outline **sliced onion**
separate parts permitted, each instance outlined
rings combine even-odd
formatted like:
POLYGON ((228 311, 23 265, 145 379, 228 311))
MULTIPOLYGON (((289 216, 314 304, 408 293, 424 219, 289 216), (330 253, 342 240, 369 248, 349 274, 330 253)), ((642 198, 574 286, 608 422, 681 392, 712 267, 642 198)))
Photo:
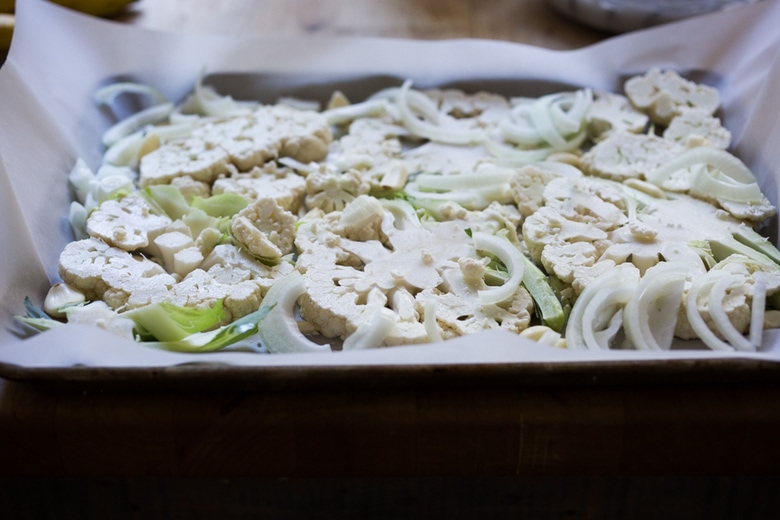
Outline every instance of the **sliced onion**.
POLYGON ((497 159, 502 165, 511 166, 524 166, 536 162, 544 160, 555 151, 549 148, 525 149, 519 149, 515 147, 507 145, 494 139, 486 139, 483 143, 489 154, 497 159))
POLYGON ((436 318, 436 301, 433 299, 428 299, 424 305, 424 318, 423 322, 426 333, 431 343, 441 342, 443 340, 436 318))
POLYGON ((508 183, 513 175, 514 171, 494 169, 493 170, 476 173, 444 175, 432 174, 420 174, 415 177, 415 181, 420 188, 434 190, 466 190, 481 189, 488 186, 501 185, 508 183))
POLYGON ((118 141, 145 126, 163 121, 172 113, 174 106, 172 103, 164 103, 147 108, 135 113, 111 126, 102 136, 102 141, 105 146, 109 147, 118 141))
POLYGON ((754 284, 753 296, 751 306, 751 324, 749 332, 750 341, 757 349, 761 347, 762 343, 763 329, 766 302, 767 288, 766 274, 762 271, 757 271, 753 274, 754 284))
POLYGON ((673 174, 681 170, 687 169, 699 164, 703 164, 720 171, 727 177, 738 183, 745 184, 756 183, 756 178, 744 163, 727 151, 708 147, 698 147, 687 150, 678 156, 664 163, 647 176, 647 181, 660 185, 673 174))
POLYGON ((622 270, 614 269, 602 274, 589 283, 578 297, 569 315, 565 333, 567 347, 574 349, 600 349, 606 335, 612 333, 613 320, 622 320, 621 316, 616 318, 612 315, 607 328, 608 332, 601 337, 597 336, 593 328, 593 323, 586 322, 585 315, 594 316, 602 304, 610 303, 614 304, 622 300, 628 300, 627 291, 633 291, 638 282, 637 277, 622 270), (616 293, 614 297, 608 296, 612 293, 616 293), (586 334, 589 338, 586 342, 586 334))
POLYGON ((718 171, 712 172, 705 166, 697 168, 693 176, 693 184, 690 190, 691 194, 698 195, 742 203, 759 202, 764 198, 760 188, 756 182, 746 183, 737 182, 718 171))
POLYGON ((125 94, 134 94, 143 95, 149 97, 151 104, 155 105, 168 102, 167 97, 157 89, 151 86, 145 84, 133 82, 117 82, 101 88, 95 93, 94 98, 97 103, 107 105, 111 104, 118 95, 125 94))
POLYGON ((524 275, 525 264, 519 249, 507 239, 497 236, 482 232, 474 232, 472 236, 475 248, 495 255, 505 266, 510 276, 508 280, 502 285, 479 291, 478 294, 480 302, 485 305, 490 304, 497 304, 511 299, 517 291, 524 275))
POLYGON ((512 110, 507 118, 503 119, 499 125, 499 129, 502 136, 506 140, 516 144, 528 147, 537 147, 543 145, 544 141, 530 120, 530 105, 520 105, 512 110))
POLYGON ((689 322, 694 331, 697 335, 707 346, 713 350, 724 351, 733 351, 734 347, 728 343, 720 339, 709 327, 699 311, 697 303, 699 297, 701 293, 710 291, 713 285, 720 279, 730 274, 722 271, 709 271, 706 275, 696 278, 689 289, 686 301, 686 314, 689 322))
POLYGON ((566 139, 556 127, 550 114, 552 104, 560 99, 560 94, 552 94, 539 98, 531 107, 531 119, 540 136, 554 149, 562 149, 566 144, 566 139))
POLYGON ((376 99, 326 110, 321 113, 326 119, 330 125, 341 125, 362 117, 372 117, 380 115, 386 111, 388 103, 387 99, 376 99))
POLYGON ((389 309, 385 307, 378 307, 372 314, 370 319, 366 320, 358 327, 356 331, 349 335, 343 342, 343 350, 353 350, 377 348, 381 346, 384 341, 391 332, 395 326, 395 314, 389 309))
MULTIPOLYGON (((409 89, 406 94, 409 107, 414 111, 420 114, 426 119, 434 124, 438 124, 441 116, 441 113, 436 103, 428 96, 424 93, 417 90, 409 89)), ((368 98, 367 101, 386 100, 395 100, 400 90, 400 87, 392 87, 378 91, 368 98)))
POLYGON ((609 350, 610 342, 622 325, 623 308, 633 295, 634 289, 633 285, 620 285, 609 290, 599 291, 589 300, 582 313, 582 338, 586 347, 590 350, 609 350))
POLYGON ((396 105, 398 109, 401 120, 408 129, 415 134, 421 137, 437 142, 460 145, 479 143, 485 139, 485 132, 479 129, 472 129, 450 128, 427 122, 418 118, 412 111, 409 104, 408 95, 411 85, 411 81, 407 80, 398 91, 396 97, 396 105))
POLYGON ((263 300, 263 305, 274 305, 258 326, 258 333, 264 346, 272 353, 317 352, 331 352, 331 345, 322 345, 308 339, 300 330, 294 316, 294 308, 299 297, 305 293, 306 289, 303 275, 298 271, 292 271, 291 273, 276 281, 266 294, 263 300))
POLYGON ((404 190, 407 195, 416 199, 425 199, 446 202, 454 202, 468 209, 475 209, 481 207, 486 207, 489 203, 485 198, 481 196, 481 193, 475 190, 465 192, 463 191, 451 191, 443 193, 426 191, 422 189, 414 182, 410 182, 405 186, 404 190))
POLYGON ((668 350, 672 343, 679 310, 683 295, 686 279, 690 271, 689 265, 677 262, 662 262, 649 269, 641 279, 633 296, 624 309, 624 330, 633 347, 640 350, 668 350), (658 305, 658 312, 651 309, 652 304, 663 301, 663 305, 658 305))
POLYGON ((746 282, 744 276, 734 274, 722 277, 714 283, 710 291, 708 301, 708 311, 716 327, 731 345, 738 350, 749 351, 755 351, 755 345, 738 330, 732 324, 722 305, 723 300, 726 296, 727 289, 733 285, 746 282))

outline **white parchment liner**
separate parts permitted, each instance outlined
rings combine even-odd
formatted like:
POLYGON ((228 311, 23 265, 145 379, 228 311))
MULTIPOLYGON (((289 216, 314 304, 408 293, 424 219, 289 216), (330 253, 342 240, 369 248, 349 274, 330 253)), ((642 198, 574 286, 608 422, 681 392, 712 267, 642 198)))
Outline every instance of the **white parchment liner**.
MULTIPOLYGON (((512 43, 483 40, 416 41, 397 39, 318 37, 292 38, 181 34, 151 31, 88 17, 39 0, 26 0, 17 6, 17 26, 8 60, 0 71, 0 357, 0 362, 31 368, 82 365, 99 367, 166 366, 192 362, 277 366, 487 363, 538 361, 675 359, 713 357, 748 357, 780 361, 780 341, 767 332, 766 351, 754 354, 677 351, 657 353, 619 351, 605 352, 565 351, 536 345, 499 330, 433 345, 323 354, 264 355, 228 352, 194 355, 161 352, 142 347, 87 326, 67 327, 24 339, 12 316, 22 313, 25 295, 40 303, 50 284, 57 280, 56 265, 60 250, 71 237, 66 217, 70 198, 65 176, 79 156, 96 168, 100 159, 99 137, 112 121, 91 99, 97 87, 120 78, 154 85, 175 101, 182 99, 203 69, 212 74, 248 74, 279 90, 295 78, 371 77, 410 78, 419 86, 485 81, 487 85, 510 81, 525 86, 545 83, 619 90, 625 78, 653 67, 673 68, 719 89, 722 97, 721 119, 734 135, 733 150, 755 171, 768 198, 777 204, 780 169, 780 63, 776 57, 780 36, 780 2, 769 1, 608 39, 596 45, 572 51, 553 51, 512 43)), ((777 240, 776 218, 770 225, 771 236, 777 240)))

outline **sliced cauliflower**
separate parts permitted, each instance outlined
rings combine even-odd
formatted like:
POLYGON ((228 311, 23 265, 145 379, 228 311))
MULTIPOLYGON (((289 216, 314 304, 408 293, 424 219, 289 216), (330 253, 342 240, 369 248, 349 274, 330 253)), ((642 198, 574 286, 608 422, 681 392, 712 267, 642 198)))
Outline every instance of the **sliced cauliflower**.
POLYGON ((296 217, 277 203, 275 199, 268 197, 258 199, 235 215, 231 224, 231 230, 235 239, 254 256, 269 261, 276 262, 286 255, 292 253, 295 231, 296 217))
POLYGON ((225 193, 236 193, 251 201, 261 198, 274 198, 285 210, 295 213, 301 208, 306 192, 306 179, 299 175, 291 168, 278 166, 272 161, 262 167, 255 167, 250 172, 234 174, 228 177, 217 179, 212 186, 212 191, 214 195, 225 193))
POLYGON ((632 77, 627 80, 624 85, 624 92, 634 106, 641 110, 646 111, 654 122, 665 126, 685 109, 690 108, 696 108, 710 115, 714 114, 720 104, 720 98, 718 90, 712 87, 690 81, 682 77, 675 71, 652 68, 645 74, 632 77))
POLYGON ((102 240, 110 245, 128 251, 134 251, 148 247, 158 235, 165 231, 172 221, 167 215, 157 213, 152 206, 141 194, 136 192, 119 199, 113 199, 105 201, 89 215, 86 225, 86 229, 89 236, 102 240))
POLYGON ((534 309, 533 300, 527 290, 521 286, 515 293, 511 301, 504 305, 488 304, 480 304, 478 292, 487 288, 484 279, 485 268, 482 262, 469 258, 463 258, 458 263, 459 269, 449 269, 444 272, 445 284, 443 288, 433 288, 424 290, 417 295, 418 309, 424 310, 429 304, 441 332, 443 340, 487 330, 500 328, 518 334, 529 327, 534 309))
POLYGON ((188 137, 169 141, 143 157, 140 163, 140 185, 169 183, 176 177, 187 176, 208 183, 229 172, 231 165, 244 172, 277 157, 289 157, 304 163, 321 160, 327 155, 332 133, 326 119, 321 114, 307 110, 299 110, 286 105, 259 106, 253 113, 215 119, 205 119, 195 127, 188 137))
POLYGON ((188 176, 184 176, 182 177, 177 177, 171 180, 170 184, 177 187, 187 201, 188 201, 196 197, 208 198, 207 197, 211 196, 211 188, 209 184, 205 182, 196 180, 188 176))
POLYGON ((731 145, 731 133, 721 123, 719 119, 702 110, 696 109, 685 109, 680 111, 680 114, 674 117, 662 134, 665 139, 677 142, 687 147, 696 146, 709 146, 725 150, 731 145))
POLYGON ((649 122, 649 118, 646 114, 635 109, 628 98, 620 94, 605 92, 597 92, 586 117, 589 138, 597 141, 602 139, 612 132, 624 131, 637 134, 644 132, 649 122))
POLYGON ((345 206, 359 196, 368 194, 370 190, 370 184, 364 180, 354 169, 341 173, 326 165, 321 165, 318 169, 307 176, 305 181, 306 191, 305 204, 308 209, 320 209, 326 212, 343 210, 345 206))
POLYGON ((692 272, 703 272, 705 267, 697 251, 689 245, 694 241, 722 239, 743 228, 744 222, 729 216, 712 204, 686 196, 680 196, 672 199, 634 198, 634 194, 617 184, 595 178, 584 177, 576 180, 561 178, 551 181, 544 193, 545 205, 524 220, 522 234, 531 257, 572 290, 572 297, 580 294, 590 280, 594 279, 602 272, 626 263, 631 264, 642 273, 661 261, 682 261, 690 264, 692 272))
POLYGON ((588 175, 607 178, 620 181, 630 178, 644 179, 662 164, 682 152, 685 148, 676 142, 653 135, 643 134, 636 134, 625 131, 617 131, 610 134, 582 155, 581 162, 582 171, 588 175))
POLYGON ((301 315, 309 328, 329 338, 347 338, 365 321, 366 308, 387 307, 395 314, 395 326, 383 341, 385 345, 420 343, 432 341, 423 322, 425 301, 416 297, 427 290, 428 297, 438 297, 447 285, 447 271, 452 270, 460 272, 463 259, 479 259, 472 240, 464 230, 470 225, 464 221, 421 222, 410 205, 400 201, 385 201, 378 206, 363 199, 358 199, 345 207, 345 213, 357 204, 359 212, 370 216, 381 215, 380 232, 360 240, 348 238, 343 226, 343 211, 303 217, 295 242, 299 252, 297 267, 303 273, 307 289, 299 301, 301 315))
POLYGON ((532 214, 544 204, 543 196, 546 186, 554 179, 560 177, 559 174, 538 164, 533 164, 519 168, 510 180, 511 192, 517 208, 524 218, 532 214))
POLYGON ((95 237, 69 243, 59 257, 58 269, 59 275, 66 284, 83 292, 87 300, 104 300, 113 310, 133 308, 164 300, 171 287, 176 284, 176 279, 165 271, 162 266, 146 258, 109 245, 95 237))

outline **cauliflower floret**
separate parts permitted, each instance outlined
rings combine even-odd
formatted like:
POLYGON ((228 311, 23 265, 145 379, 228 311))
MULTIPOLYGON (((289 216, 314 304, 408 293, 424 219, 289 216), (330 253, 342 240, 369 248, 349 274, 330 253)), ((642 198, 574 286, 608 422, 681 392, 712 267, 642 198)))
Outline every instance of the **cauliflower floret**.
POLYGON ((181 177, 177 177, 171 180, 170 184, 177 187, 187 201, 197 197, 207 198, 211 196, 211 188, 209 184, 205 182, 196 180, 188 176, 181 177))
POLYGON ((118 199, 112 199, 104 202, 90 214, 86 226, 87 233, 94 238, 100 239, 110 245, 128 251, 134 251, 145 248, 151 244, 156 236, 165 231, 172 221, 167 215, 161 215, 154 213, 152 208, 146 200, 140 194, 134 193, 118 199))
POLYGON ((647 115, 636 110, 631 104, 628 98, 622 95, 608 92, 598 92, 591 106, 586 118, 589 137, 594 140, 601 140, 611 132, 624 131, 637 134, 642 133, 648 125, 649 119, 647 115))
MULTIPOLYGON (((444 271, 451 269, 459 270, 458 260, 465 257, 477 258, 476 248, 459 221, 422 224, 409 204, 399 201, 386 201, 384 206, 374 199, 377 204, 367 204, 371 218, 381 214, 381 233, 360 240, 348 238, 341 223, 343 212, 333 212, 318 218, 313 214, 302 219, 296 238, 299 254, 296 265, 304 275, 307 290, 299 301, 302 316, 310 328, 329 338, 347 338, 364 322, 367 307, 383 300, 383 305, 393 310, 396 317, 395 327, 384 340, 385 345, 420 343, 430 341, 420 317, 424 315, 417 305, 412 305, 408 295, 415 296, 423 290, 437 288, 444 282, 444 271)), ((357 204, 358 208, 364 204, 357 199, 345 208, 345 212, 357 204)))
POLYGON ((731 133, 721 125, 721 120, 700 109, 685 109, 673 118, 663 133, 663 137, 689 147, 693 145, 699 146, 703 145, 726 150, 731 144, 731 133))
POLYGON ((743 203, 731 201, 718 197, 717 202, 723 209, 736 218, 748 221, 759 223, 763 222, 775 215, 777 210, 775 206, 762 194, 761 201, 754 203, 743 203))
POLYGON ((322 164, 318 170, 309 174, 306 178, 306 193, 305 204, 308 209, 319 208, 326 212, 343 210, 345 206, 359 196, 368 194, 370 190, 370 184, 363 181, 362 177, 354 170, 340 173, 322 164))
POLYGON ((533 164, 519 168, 510 180, 510 185, 514 201, 521 215, 524 218, 532 214, 544 204, 543 196, 546 186, 553 180, 561 176, 547 168, 545 168, 539 164, 533 164))
POLYGON ((363 171, 369 171, 374 167, 394 158, 401 157, 402 147, 399 137, 407 134, 405 130, 387 117, 381 118, 374 117, 358 119, 350 123, 348 133, 340 138, 331 153, 329 160, 338 170, 345 171, 353 168, 363 171))
POLYGON ((155 184, 167 184, 177 177, 188 176, 199 181, 210 183, 220 175, 230 173, 229 162, 229 154, 223 149, 196 138, 189 138, 167 142, 141 158, 139 169, 140 173, 139 186, 144 187, 155 184))
POLYGON ((625 131, 615 131, 582 155, 581 162, 583 172, 589 175, 603 177, 620 181, 630 178, 636 178, 643 179, 662 164, 682 152, 685 148, 676 142, 652 135, 644 134, 636 134, 625 131))
POLYGON ((214 195, 225 193, 236 193, 251 201, 260 198, 274 198, 285 210, 295 213, 301 208, 306 191, 306 179, 298 174, 291 168, 279 168, 275 163, 271 162, 261 167, 257 167, 246 173, 235 174, 229 177, 217 179, 213 184, 212 191, 214 195))
POLYGON ((239 212, 232 220, 231 229, 233 236, 252 254, 259 258, 277 262, 282 256, 292 253, 295 231, 296 217, 291 212, 287 211, 272 198, 260 198, 239 212))
POLYGON ((697 108, 710 115, 714 114, 720 104, 720 98, 718 90, 709 86, 690 81, 680 76, 677 72, 670 70, 661 71, 657 68, 653 68, 643 75, 633 77, 627 80, 624 85, 625 94, 638 109, 647 111, 653 121, 665 126, 685 108, 697 108))
POLYGON ((148 259, 111 246, 99 239, 91 238, 69 243, 64 249, 59 258, 58 270, 60 276, 65 283, 80 290, 88 300, 103 300, 113 309, 134 308, 164 299, 169 289, 176 283, 176 279, 165 271, 163 267, 148 259))
POLYGON ((210 184, 221 175, 230 174, 230 166, 246 171, 276 157, 289 157, 304 163, 321 160, 326 157, 332 136, 327 120, 320 114, 312 111, 296 109, 286 105, 259 106, 254 112, 215 120, 207 120, 194 128, 190 136, 165 143, 142 158, 140 164, 140 183, 142 187, 152 184, 169 183, 176 177, 187 176, 210 184))
POLYGON ((223 307, 225 314, 220 324, 224 325, 245 315, 255 311, 259 308, 263 298, 274 282, 293 271, 294 267, 290 262, 282 261, 273 266, 268 266, 254 259, 250 254, 235 246, 228 244, 221 244, 216 246, 209 256, 202 262, 199 268, 192 271, 171 289, 164 300, 181 306, 196 307, 212 307, 218 300, 223 299, 223 307))
POLYGON ((420 292, 416 298, 421 314, 427 303, 432 303, 437 323, 440 327, 442 338, 447 339, 479 332, 483 330, 500 328, 518 334, 530 326, 534 305, 533 300, 527 290, 520 286, 509 303, 502 305, 483 305, 479 300, 478 292, 487 288, 483 277, 485 271, 483 263, 476 259, 463 257, 458 263, 458 269, 447 269, 442 273, 446 284, 441 288, 431 288, 420 292))
POLYGON ((370 240, 381 240, 381 233, 382 223, 385 217, 385 211, 381 204, 376 198, 366 195, 361 195, 349 204, 346 205, 339 218, 339 224, 343 230, 344 236, 349 239, 363 242, 370 240))
POLYGON ((739 220, 728 216, 717 207, 704 201, 681 195, 672 199, 643 199, 642 207, 629 217, 623 198, 631 197, 630 192, 623 193, 620 186, 597 179, 584 177, 574 180, 563 178, 552 180, 545 191, 545 206, 526 218, 523 225, 523 237, 532 258, 572 290, 565 295, 568 300, 579 295, 588 283, 604 270, 629 263, 642 273, 660 261, 681 261, 690 266, 692 272, 704 272, 705 267, 698 253, 689 244, 693 241, 722 239, 741 229, 745 225, 739 220))

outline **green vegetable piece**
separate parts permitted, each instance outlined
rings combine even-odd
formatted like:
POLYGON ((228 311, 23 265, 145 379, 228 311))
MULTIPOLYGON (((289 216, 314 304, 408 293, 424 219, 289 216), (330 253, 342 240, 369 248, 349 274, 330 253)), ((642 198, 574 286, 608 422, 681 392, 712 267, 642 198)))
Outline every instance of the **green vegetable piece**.
POLYGON ((274 306, 262 306, 260 309, 241 318, 230 324, 211 331, 192 334, 180 340, 151 342, 144 342, 143 345, 162 350, 185 353, 200 353, 217 351, 249 338, 257 333, 259 324, 274 306))
POLYGON ((164 302, 154 303, 124 312, 123 316, 134 321, 142 336, 150 337, 163 342, 182 340, 195 333, 206 331, 220 322, 224 315, 222 299, 211 308, 193 308, 183 307, 164 302))
POLYGON ((190 212, 191 208, 178 188, 171 185, 150 185, 144 191, 148 200, 153 203, 158 207, 173 220, 179 219, 190 212))
POLYGON ((780 252, 767 238, 748 228, 734 233, 733 236, 739 242, 755 250, 769 258, 778 265, 780 265, 780 252))
POLYGON ((191 206, 202 210, 209 215, 215 217, 232 217, 243 209, 248 205, 248 201, 242 196, 236 193, 227 192, 219 194, 206 198, 197 196, 192 199, 191 206))
POLYGON ((538 311, 544 324, 557 332, 562 332, 566 321, 566 315, 562 305, 555 292, 549 282, 546 274, 524 255, 522 255, 525 263, 525 269, 522 283, 526 288, 532 297, 536 305, 538 311))
POLYGON ((15 316, 16 320, 40 332, 43 332, 59 326, 63 325, 64 323, 54 319, 49 316, 41 309, 35 306, 30 298, 26 297, 24 301, 24 305, 26 313, 25 315, 19 315, 15 316))
POLYGON ((714 259, 719 262, 734 254, 740 254, 745 256, 760 264, 775 270, 778 266, 770 257, 750 245, 745 244, 732 236, 720 239, 708 240, 714 259))

